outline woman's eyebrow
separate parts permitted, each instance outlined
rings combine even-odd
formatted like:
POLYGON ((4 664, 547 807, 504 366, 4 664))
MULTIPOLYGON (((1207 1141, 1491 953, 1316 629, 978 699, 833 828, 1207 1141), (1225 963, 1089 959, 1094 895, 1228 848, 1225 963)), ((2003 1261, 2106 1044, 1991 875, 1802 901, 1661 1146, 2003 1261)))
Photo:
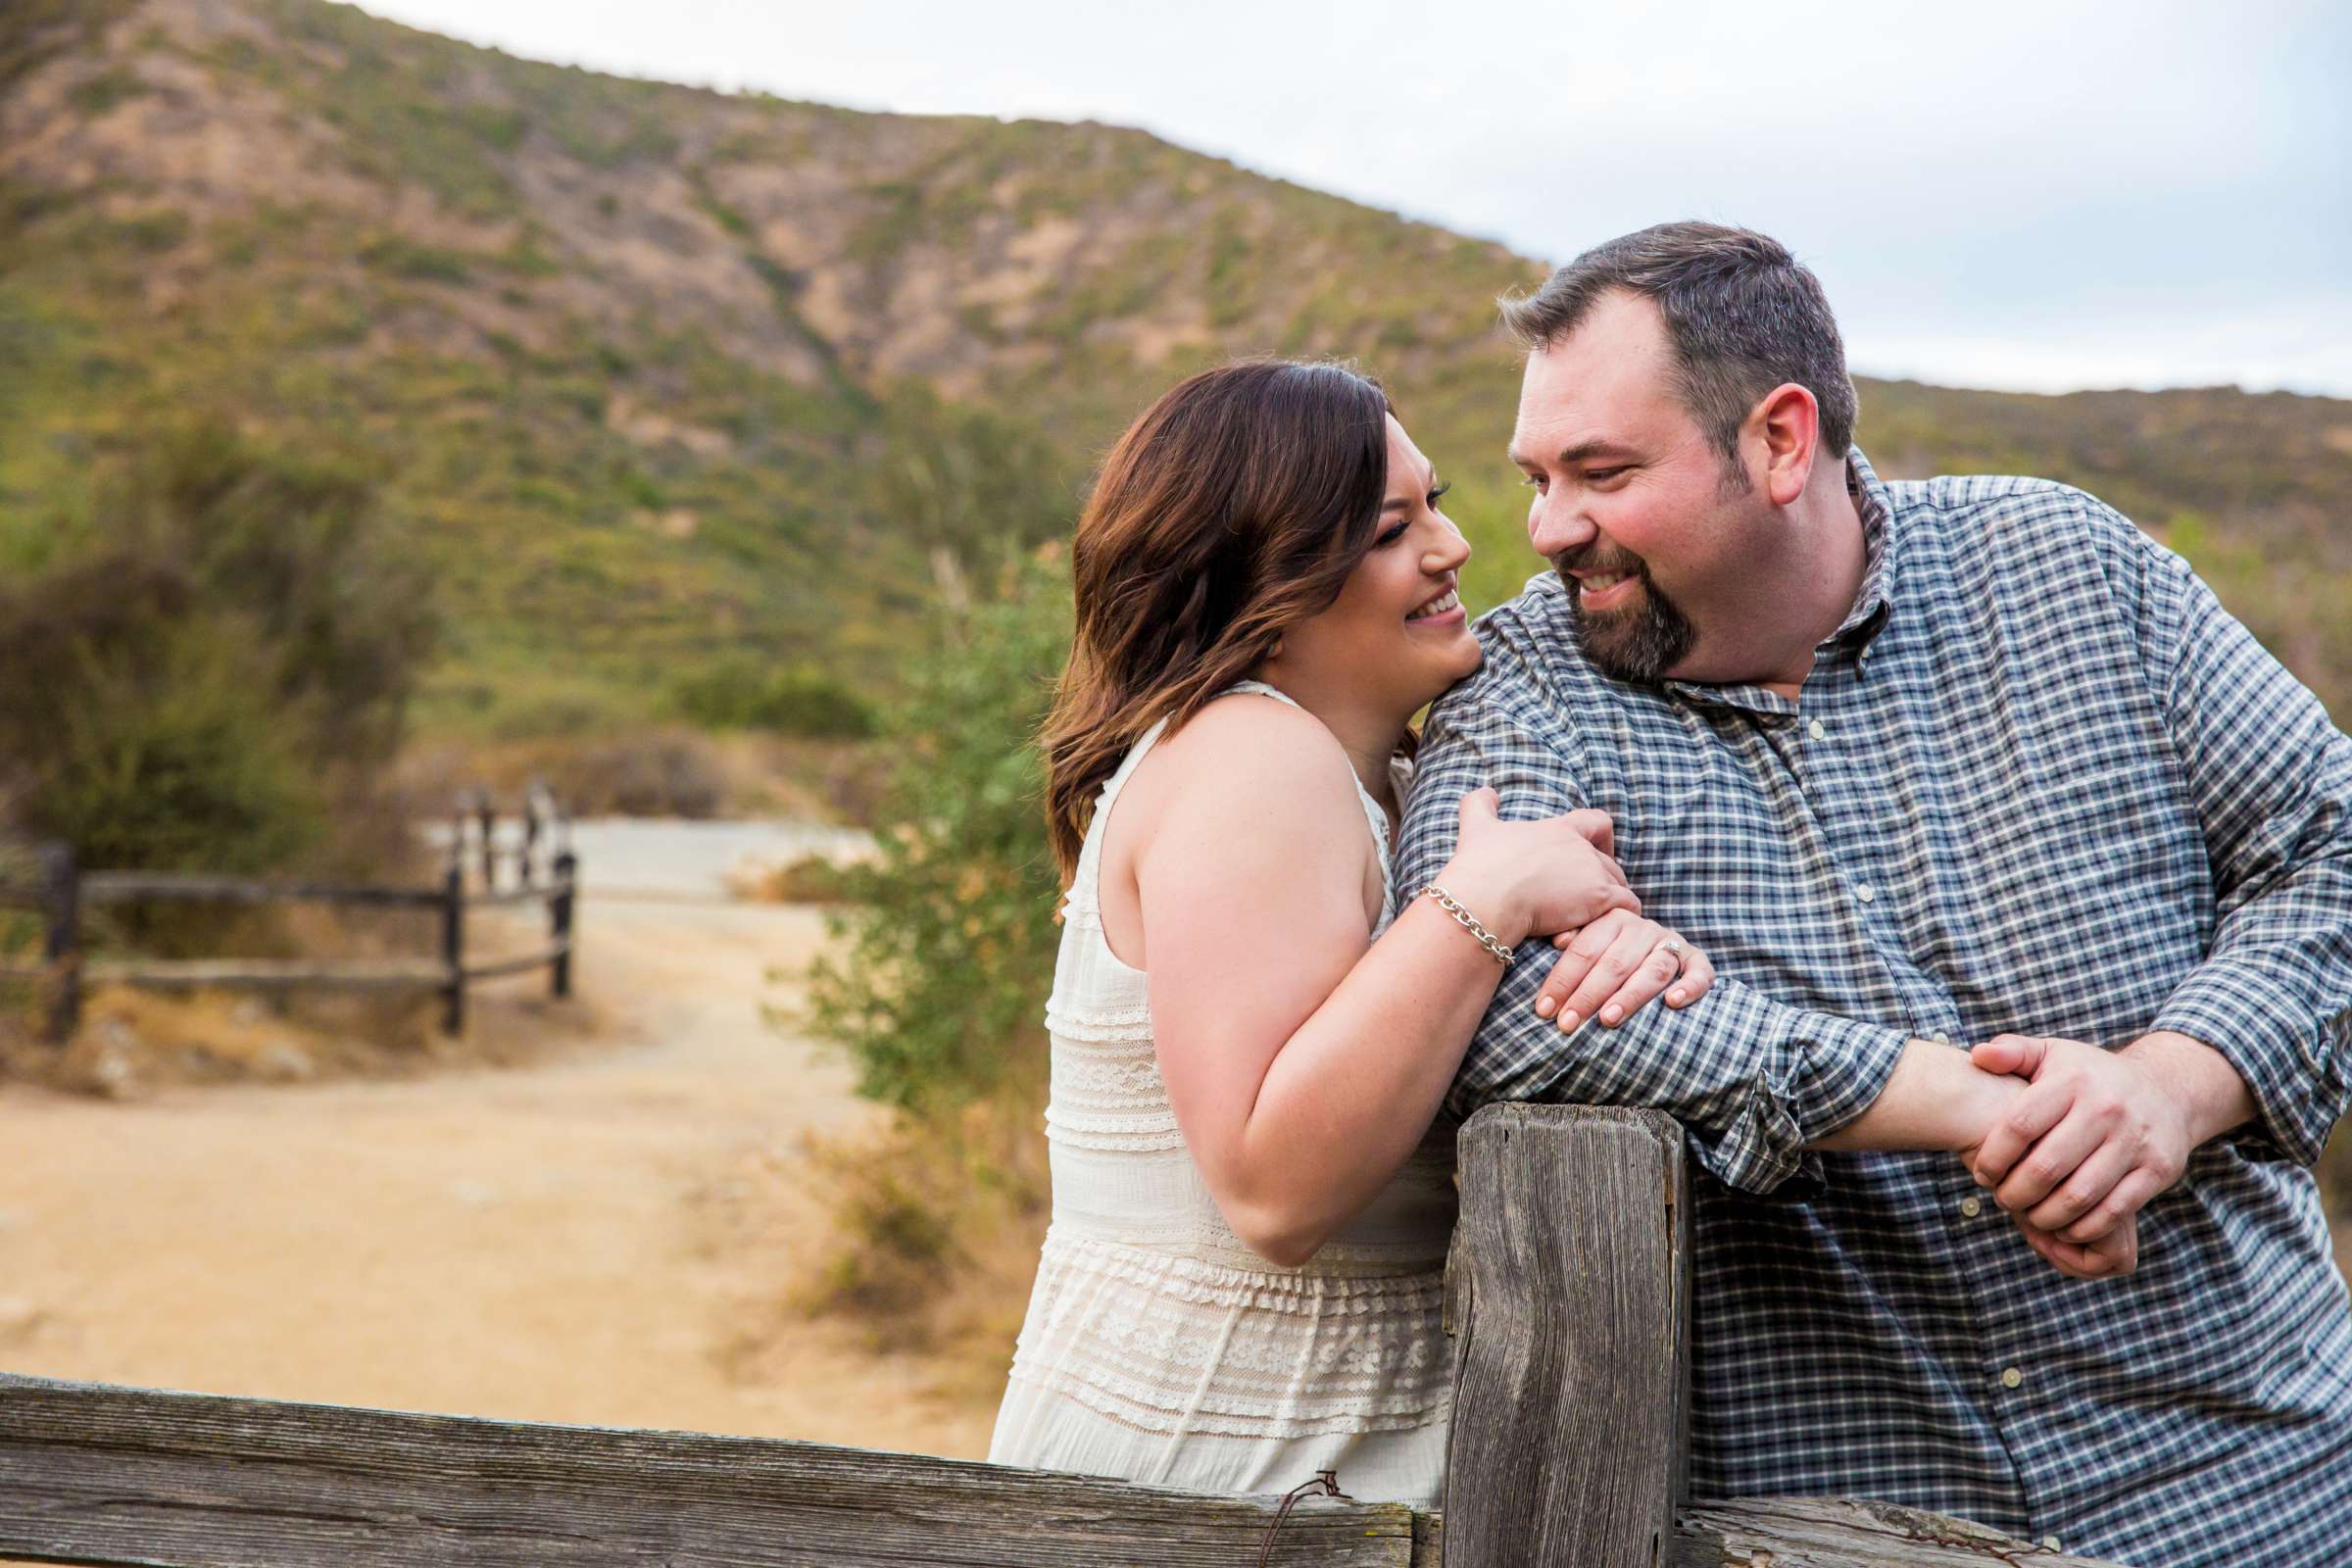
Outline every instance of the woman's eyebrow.
POLYGON ((1438 480, 1433 465, 1427 471, 1427 483, 1424 490, 1413 495, 1397 497, 1391 497, 1384 501, 1381 511, 1384 514, 1392 511, 1409 509, 1430 489, 1434 489, 1438 480))

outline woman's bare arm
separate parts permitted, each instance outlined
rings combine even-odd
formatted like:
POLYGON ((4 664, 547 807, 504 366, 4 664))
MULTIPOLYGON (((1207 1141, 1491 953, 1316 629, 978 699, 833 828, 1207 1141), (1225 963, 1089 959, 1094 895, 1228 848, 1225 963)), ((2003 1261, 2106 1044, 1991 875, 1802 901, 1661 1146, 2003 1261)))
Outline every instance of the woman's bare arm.
MULTIPOLYGON (((1179 1124, 1219 1206, 1242 1239, 1278 1264, 1299 1263, 1385 1186, 1428 1130, 1502 970, 1494 956, 1432 900, 1414 898, 1367 952, 1364 890, 1371 841, 1341 752, 1310 716, 1265 704, 1222 703, 1205 710, 1172 740, 1147 839, 1133 854, 1160 1067, 1179 1124)), ((1515 946, 1539 915, 1558 915, 1531 884, 1544 870, 1493 850, 1460 852, 1439 879, 1505 945, 1515 946)), ((1561 821, 1545 845, 1554 885, 1581 846, 1592 864, 1589 918, 1626 900, 1604 892, 1615 865, 1561 821)), ((1510 824, 1507 832, 1532 836, 1540 824, 1510 824)))

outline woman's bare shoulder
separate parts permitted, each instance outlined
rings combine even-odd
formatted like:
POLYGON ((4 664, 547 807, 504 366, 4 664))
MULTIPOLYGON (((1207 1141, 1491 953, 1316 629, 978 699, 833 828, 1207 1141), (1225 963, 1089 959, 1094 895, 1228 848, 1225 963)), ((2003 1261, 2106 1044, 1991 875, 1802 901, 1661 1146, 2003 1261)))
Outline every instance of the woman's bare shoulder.
POLYGON ((1130 814, 1125 795, 1110 826, 1109 874, 1147 877, 1164 916, 1174 910, 1214 910, 1213 921, 1237 932, 1271 918, 1299 942, 1327 923, 1334 938, 1351 929, 1360 944, 1358 896, 1376 875, 1373 845, 1354 796, 1352 767, 1335 736, 1312 713, 1260 694, 1236 694, 1213 701, 1147 756, 1129 786, 1139 808, 1130 814), (1246 885, 1252 891, 1242 906, 1234 903, 1234 889, 1246 885))
POLYGON ((1143 761, 1127 790, 1140 808, 1129 819, 1156 839, 1163 830, 1176 833, 1194 854, 1219 840, 1235 850, 1284 840, 1302 852, 1326 834, 1343 844, 1354 816, 1349 763, 1335 737, 1311 713, 1274 698, 1242 692, 1215 699, 1165 737, 1143 761))
POLYGON ((1348 797, 1350 792, 1348 758, 1329 729, 1303 709, 1260 693, 1241 692, 1216 698, 1168 734, 1144 764, 1164 760, 1163 776, 1179 777, 1198 787, 1218 779, 1250 789, 1278 788, 1348 797))

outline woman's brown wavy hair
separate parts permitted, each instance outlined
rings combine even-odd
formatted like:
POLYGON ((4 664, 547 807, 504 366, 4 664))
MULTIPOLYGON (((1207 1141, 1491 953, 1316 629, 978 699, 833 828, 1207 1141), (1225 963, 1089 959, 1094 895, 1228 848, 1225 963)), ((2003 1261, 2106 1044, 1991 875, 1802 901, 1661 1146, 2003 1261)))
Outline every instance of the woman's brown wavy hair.
POLYGON ((1195 374, 1164 394, 1135 421, 1109 452, 1078 523, 1072 552, 1075 618, 1073 646, 1040 737, 1048 771, 1046 799, 1051 844, 1065 881, 1073 873, 1099 790, 1144 731, 1164 715, 1177 728, 1220 690, 1246 676, 1270 654, 1284 630, 1328 609, 1372 544, 1387 484, 1387 396, 1375 381, 1341 364, 1253 360, 1195 374))

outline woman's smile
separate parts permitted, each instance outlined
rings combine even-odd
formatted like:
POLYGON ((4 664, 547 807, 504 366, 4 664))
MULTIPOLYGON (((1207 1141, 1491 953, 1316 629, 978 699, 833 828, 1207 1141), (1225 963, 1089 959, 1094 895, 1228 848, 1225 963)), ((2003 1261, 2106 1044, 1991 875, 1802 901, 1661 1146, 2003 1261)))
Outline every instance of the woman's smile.
POLYGON ((1448 629, 1464 625, 1467 613, 1461 605, 1455 588, 1450 586, 1404 617, 1407 624, 1427 629, 1448 629))

